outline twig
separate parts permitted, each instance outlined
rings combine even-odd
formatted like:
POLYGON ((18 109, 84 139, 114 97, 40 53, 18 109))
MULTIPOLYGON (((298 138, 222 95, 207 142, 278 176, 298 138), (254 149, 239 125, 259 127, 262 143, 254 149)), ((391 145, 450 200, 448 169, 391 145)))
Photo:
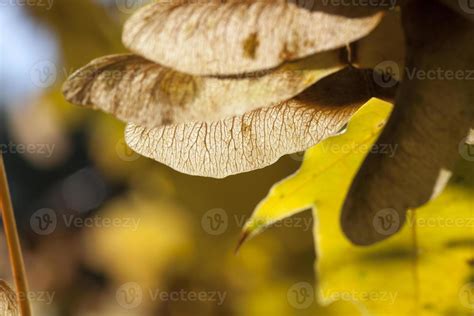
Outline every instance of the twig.
POLYGON ((17 293, 17 298, 20 309, 20 316, 31 316, 31 310, 27 295, 28 291, 27 281, 21 249, 12 205, 9 190, 5 168, 2 155, 0 152, 0 205, 4 229, 9 255, 11 267, 17 293))

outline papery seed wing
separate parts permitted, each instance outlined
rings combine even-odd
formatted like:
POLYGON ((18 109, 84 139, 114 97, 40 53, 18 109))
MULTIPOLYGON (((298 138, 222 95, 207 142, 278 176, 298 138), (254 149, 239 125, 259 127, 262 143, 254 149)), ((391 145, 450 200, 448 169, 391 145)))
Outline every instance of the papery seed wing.
POLYGON ((72 75, 64 85, 63 92, 66 98, 72 103, 96 108, 112 114, 126 122, 131 122, 150 128, 165 125, 202 121, 210 122, 237 115, 241 115, 257 108, 290 99, 318 80, 342 68, 338 50, 311 56, 298 62, 288 63, 274 70, 234 77, 201 77, 184 74, 159 65, 136 55, 116 55, 103 57, 95 60, 72 75))
POLYGON ((273 68, 287 61, 301 58, 320 52, 342 47, 367 35, 379 22, 382 15, 373 10, 362 10, 363 14, 348 16, 341 14, 350 11, 342 6, 330 6, 317 1, 308 9, 283 0, 271 0, 255 1, 243 0, 219 1, 215 0, 199 1, 182 0, 169 2, 164 1, 151 4, 139 10, 128 20, 124 28, 123 39, 125 46, 134 52, 158 63, 182 72, 198 75, 222 75, 246 73, 273 68))
POLYGON ((320 81, 295 98, 272 107, 261 108, 246 114, 211 123, 178 124, 173 126, 149 129, 130 123, 126 131, 126 140, 130 148, 145 156, 156 160, 186 174, 220 178, 265 167, 273 163, 283 155, 305 150, 327 137, 337 133, 348 121, 354 112, 370 98, 373 91, 367 84, 365 80, 372 77, 364 72, 353 68, 347 68, 320 81))

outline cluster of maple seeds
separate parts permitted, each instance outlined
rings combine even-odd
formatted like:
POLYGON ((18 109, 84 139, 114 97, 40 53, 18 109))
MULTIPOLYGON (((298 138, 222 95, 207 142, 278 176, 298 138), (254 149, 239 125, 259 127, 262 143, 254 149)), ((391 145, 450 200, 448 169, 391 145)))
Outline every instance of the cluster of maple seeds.
MULTIPOLYGON (((356 109, 371 97, 366 91, 358 91, 353 100, 335 105, 335 98, 347 93, 341 88, 335 93, 342 75, 337 75, 321 85, 314 84, 349 66, 346 58, 340 58, 345 55, 346 46, 370 33, 380 22, 381 14, 374 10, 352 17, 316 10, 312 11, 285 1, 201 1, 157 2, 142 8, 126 22, 122 41, 134 54, 108 56, 95 60, 71 76, 64 86, 65 97, 73 103, 103 110, 128 123, 126 140, 130 147, 139 153, 168 165, 177 170, 188 174, 220 178, 268 166, 284 155, 304 150, 341 129, 356 109)), ((363 89, 360 78, 346 70, 359 87, 363 89)))
POLYGON ((401 23, 397 11, 383 12, 387 8, 334 6, 316 0, 313 6, 298 6, 295 1, 275 0, 247 1, 180 1, 155 2, 137 11, 126 23, 122 41, 134 54, 108 56, 95 60, 72 75, 64 85, 64 95, 73 103, 109 112, 127 123, 126 142, 135 151, 187 174, 220 178, 265 167, 273 163, 283 155, 305 150, 326 138, 339 132, 357 110, 372 97, 392 100, 397 92, 396 110, 379 142, 401 145, 394 158, 369 156, 355 180, 345 204, 342 217, 343 228, 354 243, 367 244, 387 237, 377 233, 372 226, 373 216, 383 208, 392 208, 398 212, 403 222, 408 208, 417 207, 427 202, 439 183, 437 179, 442 167, 451 166, 456 154, 451 150, 446 156, 441 145, 458 144, 472 123, 472 109, 466 110, 468 88, 463 85, 454 86, 435 80, 431 82, 415 80, 392 86, 376 85, 378 73, 370 70, 382 61, 392 61, 404 70, 405 54, 408 67, 430 68, 445 63, 451 70, 462 69, 472 54, 464 47, 472 33, 472 22, 433 1, 408 0, 401 8, 407 18, 401 23), (427 136, 424 129, 414 125, 414 121, 429 128, 443 141, 438 144, 422 143, 427 136), (428 90, 445 91, 441 98, 418 98, 414 96, 428 90), (456 105, 447 113, 441 101, 452 95, 456 105), (423 114, 428 107, 445 114, 433 117, 431 123, 423 114), (443 130, 457 130, 447 136, 441 136, 443 130), (449 57, 447 51, 458 53, 455 60, 449 57), (429 155, 437 158, 424 162, 429 155))

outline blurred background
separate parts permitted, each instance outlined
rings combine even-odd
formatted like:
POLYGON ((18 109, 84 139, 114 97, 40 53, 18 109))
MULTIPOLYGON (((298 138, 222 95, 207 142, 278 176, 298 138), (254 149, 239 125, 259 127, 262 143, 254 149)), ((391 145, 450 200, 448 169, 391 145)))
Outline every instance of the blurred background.
MULTIPOLYGON (((121 43, 121 27, 130 14, 150 0, 0 0, 0 151, 4 157, 30 284, 30 298, 35 316, 125 316, 224 315, 228 316, 285 315, 355 315, 354 309, 341 303, 337 310, 319 307, 314 298, 314 262, 313 221, 309 211, 283 221, 245 244, 237 256, 234 251, 245 221, 274 184, 297 170, 303 158, 302 154, 287 155, 268 168, 219 180, 188 176, 133 153, 123 142, 124 125, 110 115, 79 108, 66 102, 61 93, 61 84, 76 70, 98 56, 126 52, 121 43)), ((471 197, 474 187, 473 146, 468 157, 461 161, 452 183, 456 190, 471 197)), ((446 247, 438 256, 446 259, 443 272, 436 268, 433 280, 439 281, 440 287, 432 287, 435 292, 451 283, 451 249, 473 249, 471 238, 446 247)), ((2 229, 0 229, 0 278, 12 283, 7 251, 2 229)), ((467 281, 468 306, 474 308, 474 261, 470 259, 467 281)), ((384 267, 379 268, 380 258, 393 260, 390 251, 369 258, 380 271, 381 279, 385 280, 384 267)), ((459 195, 447 195, 445 199, 430 207, 449 210, 459 195)), ((453 308, 442 315, 467 315, 467 308, 462 314, 453 308)), ((341 250, 344 268, 350 268, 345 259, 346 253, 341 250)), ((343 273, 336 268, 334 274, 343 273)))
MULTIPOLYGON (((293 289, 295 285, 314 284, 314 253, 311 215, 306 212, 282 223, 246 244, 237 256, 233 254, 243 224, 273 184, 295 171, 301 163, 302 154, 283 158, 275 165, 256 172, 231 177, 220 181, 184 175, 135 154, 126 147, 123 138, 124 125, 108 115, 79 108, 67 103, 61 95, 61 85, 70 74, 96 57, 126 51, 120 41, 122 24, 131 13, 147 1, 108 0, 32 0, 24 1, 0 1, 0 138, 24 251, 31 291, 30 296, 35 316, 78 315, 84 316, 163 315, 310 315, 320 308, 313 302, 301 310, 293 289)), ((12 282, 3 233, 0 237, 0 278, 12 282)))

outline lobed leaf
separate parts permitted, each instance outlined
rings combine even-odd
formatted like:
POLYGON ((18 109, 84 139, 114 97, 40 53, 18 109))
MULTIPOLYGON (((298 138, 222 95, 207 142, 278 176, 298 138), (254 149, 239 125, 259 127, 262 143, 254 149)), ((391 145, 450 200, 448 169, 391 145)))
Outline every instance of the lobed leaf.
POLYGON ((407 213, 407 223, 398 234, 371 247, 359 247, 350 242, 339 228, 340 214, 327 208, 319 208, 315 214, 317 218, 315 241, 318 254, 317 269, 320 302, 327 304, 341 300, 352 302, 359 308, 361 315, 385 315, 390 316, 407 315, 430 316, 448 315, 471 316, 473 312, 472 297, 474 286, 472 282, 473 268, 473 258, 472 246, 474 238, 473 221, 474 199, 469 187, 457 186, 453 183, 435 200, 414 212, 407 213))
POLYGON ((343 134, 328 138, 321 143, 313 147, 306 152, 302 166, 297 173, 275 185, 270 191, 266 198, 259 203, 252 216, 244 227, 243 239, 251 237, 273 223, 302 211, 313 207, 317 209, 331 205, 330 212, 337 213, 349 187, 352 175, 356 173, 358 167, 381 131, 391 110, 391 105, 376 99, 372 99, 356 112, 349 123, 347 129, 343 134))
MULTIPOLYGON (((274 186, 265 199, 260 202, 249 221, 245 225, 243 239, 251 237, 276 221, 283 219, 306 209, 313 208, 315 241, 316 245, 317 295, 321 304, 330 305, 337 312, 341 301, 351 302, 359 310, 349 315, 418 315, 422 316, 451 315, 467 316, 472 314, 472 291, 474 287, 472 280, 473 265, 472 242, 474 237, 473 224, 473 211, 474 200, 468 183, 453 185, 433 202, 411 214, 409 222, 398 235, 371 247, 360 247, 350 242, 340 229, 340 211, 352 179, 367 153, 374 150, 372 146, 382 131, 391 109, 389 104, 374 99, 362 107, 352 118, 345 133, 328 139, 308 150, 299 171, 274 186), (432 278, 436 274, 449 276, 450 282, 442 278, 432 278)), ((399 221, 388 224, 399 225, 399 221)), ((458 178, 452 184, 460 183, 458 178)), ((385 154, 379 150, 380 155, 385 154)))

